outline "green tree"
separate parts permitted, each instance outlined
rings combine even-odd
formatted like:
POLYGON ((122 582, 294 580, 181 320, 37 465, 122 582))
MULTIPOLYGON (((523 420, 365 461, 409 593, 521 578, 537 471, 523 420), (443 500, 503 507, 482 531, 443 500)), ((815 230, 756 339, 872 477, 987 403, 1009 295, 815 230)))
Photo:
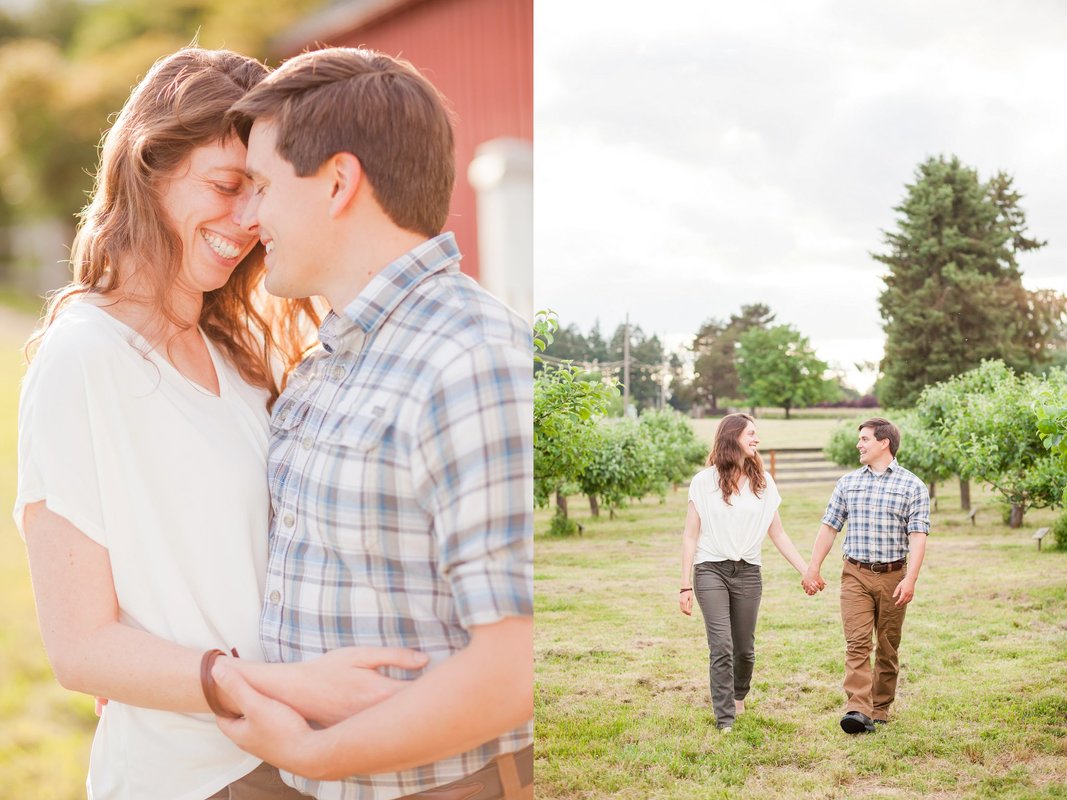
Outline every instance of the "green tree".
POLYGON ((579 490, 589 498, 591 515, 598 518, 601 503, 609 509, 610 517, 614 518, 616 509, 623 507, 628 499, 638 499, 659 489, 662 479, 657 470, 657 453, 649 431, 633 419, 601 421, 598 427, 598 436, 590 459, 577 480, 579 490))
POLYGON ((942 425, 953 459, 968 474, 991 485, 1011 508, 1010 527, 1020 527, 1027 509, 1060 505, 1067 484, 1067 469, 1046 447, 1040 432, 1042 416, 1039 410, 1042 400, 1050 395, 1067 396, 1067 372, 1055 370, 1043 377, 1031 375, 1018 376, 1001 361, 985 361, 975 370, 954 380, 969 384, 978 390, 960 393, 958 401, 949 408, 942 425))
POLYGON ((668 485, 677 485, 688 482, 696 469, 702 465, 707 455, 708 446, 698 439, 688 419, 684 416, 670 409, 648 410, 641 414, 639 422, 653 442, 656 456, 656 471, 664 488, 668 485))
POLYGON ((695 355, 693 390, 694 401, 705 404, 712 413, 718 410, 720 401, 726 398, 736 398, 739 393, 739 379, 736 367, 737 352, 739 337, 752 328, 767 328, 776 316, 765 304, 743 305, 739 314, 732 315, 729 321, 724 322, 714 319, 706 321, 694 337, 692 348, 695 355))
MULTIPOLYGON (((557 515, 552 529, 563 532, 569 531, 572 527, 568 520, 564 485, 578 481, 592 459, 599 441, 596 419, 604 415, 617 392, 615 385, 580 380, 581 369, 565 363, 559 366, 544 364, 534 379, 534 500, 540 506, 546 505, 554 493, 557 500, 557 515)), ((552 311, 541 311, 535 317, 533 343, 536 359, 549 347, 558 328, 558 320, 552 311)))
POLYGON ((693 384, 685 378, 683 362, 677 353, 672 353, 668 362, 671 376, 670 385, 670 396, 668 402, 670 407, 680 412, 688 412, 693 407, 695 400, 695 390, 693 384))
POLYGON ((833 397, 833 385, 823 377, 829 367, 816 356, 807 338, 790 325, 781 325, 769 329, 752 328, 740 336, 737 363, 740 393, 754 406, 782 407, 788 420, 792 409, 808 406, 833 397))
POLYGON ((1025 216, 1010 177, 1000 172, 987 183, 980 182, 977 172, 955 158, 936 157, 920 164, 901 204, 894 209, 898 214, 896 230, 885 233, 886 252, 872 256, 889 268, 879 301, 886 337, 879 396, 883 405, 901 407, 913 405, 923 388, 973 368, 984 359, 998 357, 1021 371, 1046 362, 1048 343, 1063 318, 1063 298, 1055 293, 1027 291, 1022 285, 1016 254, 1039 248, 1045 243, 1027 237, 1025 216))
MULTIPOLYGON (((1043 445, 1053 458, 1057 459, 1062 469, 1067 470, 1067 393, 1052 384, 1041 387, 1037 394, 1035 406, 1037 432, 1043 445)), ((1062 504, 1067 505, 1067 487, 1061 497, 1062 504)), ((1067 549, 1067 536, 1062 544, 1067 549)), ((1062 374, 1063 370, 1056 370, 1062 374)))
MULTIPOLYGON (((553 358, 583 363, 589 360, 587 343, 578 326, 573 323, 557 330, 553 334, 551 343, 547 346, 544 354, 553 358)), ((538 362, 535 366, 535 371, 539 371, 544 365, 538 362)))

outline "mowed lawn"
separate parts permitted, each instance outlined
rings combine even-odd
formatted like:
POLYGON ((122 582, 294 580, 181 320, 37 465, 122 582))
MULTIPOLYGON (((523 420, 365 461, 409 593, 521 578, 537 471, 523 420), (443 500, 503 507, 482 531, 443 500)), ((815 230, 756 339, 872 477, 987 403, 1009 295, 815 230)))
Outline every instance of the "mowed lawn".
MULTIPOLYGON (((616 520, 589 520, 582 497, 569 503, 585 526, 584 535, 562 540, 547 536, 548 510, 538 512, 536 551, 536 795, 539 800, 599 798, 685 800, 707 798, 1067 798, 1067 553, 1037 549, 1030 534, 1053 519, 1053 511, 1029 512, 1022 532, 1004 526, 989 494, 974 490, 981 509, 974 527, 959 507, 955 486, 944 485, 920 581, 904 627, 899 690, 891 724, 867 736, 849 737, 837 727, 843 707, 843 639, 839 620, 840 543, 823 566, 827 589, 811 599, 802 592, 797 574, 767 541, 764 548, 764 594, 757 634, 757 664, 747 710, 728 737, 716 732, 708 698, 706 641, 698 609, 690 619, 678 613, 680 541, 687 496, 683 486, 661 504, 653 497, 622 511, 616 520)), ((782 515, 788 532, 807 557, 832 483, 783 488, 782 515)))
MULTIPOLYGON (((764 416, 762 412, 756 417, 761 450, 776 448, 820 448, 824 446, 832 433, 843 421, 861 420, 874 415, 871 410, 857 409, 819 409, 820 414, 787 421, 779 417, 764 416)), ((690 420, 697 437, 710 448, 716 430, 721 418, 705 418, 690 420)), ((766 413, 774 413, 772 409, 766 413)))
POLYGON ((4 313, 4 324, 0 326, 0 798, 7 800, 74 800, 84 798, 89 749, 96 720, 91 699, 65 691, 55 681, 43 650, 37 625, 24 547, 13 524, 11 513, 16 490, 17 458, 16 420, 19 383, 24 370, 21 352, 22 338, 32 327, 33 319, 26 317, 23 330, 4 313))

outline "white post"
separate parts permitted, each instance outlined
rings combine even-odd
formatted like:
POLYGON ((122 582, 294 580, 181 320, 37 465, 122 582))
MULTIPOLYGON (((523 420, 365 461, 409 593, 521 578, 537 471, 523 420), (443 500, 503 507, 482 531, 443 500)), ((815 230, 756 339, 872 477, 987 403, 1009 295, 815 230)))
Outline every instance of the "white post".
POLYGON ((532 323, 533 317, 533 154, 531 142, 519 139, 499 138, 480 144, 468 169, 468 178, 477 194, 477 215, 480 270, 479 283, 532 323))

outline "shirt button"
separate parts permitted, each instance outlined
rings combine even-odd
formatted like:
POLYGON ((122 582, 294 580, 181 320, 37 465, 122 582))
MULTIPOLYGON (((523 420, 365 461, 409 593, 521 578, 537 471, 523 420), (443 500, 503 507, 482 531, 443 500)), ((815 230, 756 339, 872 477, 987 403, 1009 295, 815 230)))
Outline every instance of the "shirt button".
POLYGON ((283 522, 284 526, 290 528, 294 526, 295 522, 295 518, 293 514, 288 513, 283 516, 283 522))
POLYGON ((269 601, 273 604, 278 604, 281 599, 281 593, 277 590, 271 590, 269 597, 269 601))
POLYGON ((345 368, 339 365, 335 365, 331 370, 331 374, 334 379, 341 380, 346 374, 345 368))
POLYGON ((314 441, 311 436, 305 436, 301 441, 301 445, 304 450, 310 450, 313 445, 314 441))

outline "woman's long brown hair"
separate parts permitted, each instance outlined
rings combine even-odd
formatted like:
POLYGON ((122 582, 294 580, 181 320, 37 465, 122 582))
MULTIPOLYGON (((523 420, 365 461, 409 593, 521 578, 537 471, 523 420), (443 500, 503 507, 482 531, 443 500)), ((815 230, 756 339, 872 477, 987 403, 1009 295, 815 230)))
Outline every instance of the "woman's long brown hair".
MULTIPOLYGON (((160 189, 196 147, 224 142, 236 133, 223 121, 227 109, 267 75, 267 69, 257 61, 235 53, 188 47, 158 61, 133 92, 102 142, 100 162, 91 199, 82 213, 72 250, 73 281, 50 296, 42 320, 25 347, 28 358, 61 310, 80 294, 112 292, 126 276, 116 275, 115 266, 121 258, 136 264, 151 287, 152 304, 159 317, 181 327, 189 327, 175 316, 169 296, 182 262, 182 240, 166 221, 160 189)), ((303 357, 309 337, 320 320, 309 300, 286 300, 270 297, 262 287, 264 268, 262 245, 257 244, 235 269, 229 281, 219 289, 205 293, 198 325, 227 355, 245 380, 268 391, 270 408, 285 381, 278 374, 287 374, 303 357)))
POLYGON ((758 452, 750 455, 742 449, 739 439, 749 424, 756 422, 750 415, 742 413, 736 413, 725 416, 718 426, 712 448, 706 462, 707 466, 715 466, 718 474, 718 482, 724 502, 729 506, 731 495, 739 493, 738 487, 742 476, 747 477, 753 492, 758 498, 766 486, 766 481, 763 463, 758 452))

